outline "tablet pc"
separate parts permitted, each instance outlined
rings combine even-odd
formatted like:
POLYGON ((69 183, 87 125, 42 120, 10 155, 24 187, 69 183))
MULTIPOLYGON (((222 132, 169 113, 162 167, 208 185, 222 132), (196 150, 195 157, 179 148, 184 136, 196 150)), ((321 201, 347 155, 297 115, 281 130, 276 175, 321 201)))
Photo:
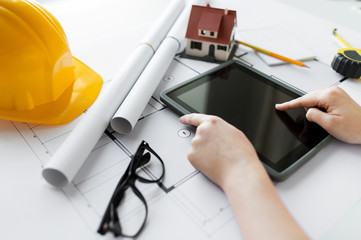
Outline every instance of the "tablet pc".
POLYGON ((209 71, 169 89, 161 93, 161 101, 181 115, 191 113, 202 113, 219 116, 245 133, 248 138, 255 148, 260 159, 271 177, 277 181, 283 180, 309 159, 330 139, 329 134, 318 125, 308 121, 305 117, 306 112, 304 108, 298 108, 283 112, 275 109, 275 103, 282 103, 306 94, 300 90, 282 81, 269 76, 241 62, 235 60, 231 60, 209 71))

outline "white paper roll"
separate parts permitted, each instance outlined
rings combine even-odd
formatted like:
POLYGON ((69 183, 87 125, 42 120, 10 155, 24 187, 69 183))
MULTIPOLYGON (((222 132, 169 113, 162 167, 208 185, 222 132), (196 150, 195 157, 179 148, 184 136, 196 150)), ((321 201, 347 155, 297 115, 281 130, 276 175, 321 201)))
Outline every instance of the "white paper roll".
POLYGON ((118 110, 114 115, 111 121, 111 127, 119 133, 124 134, 129 133, 134 127, 155 90, 164 75, 176 53, 180 50, 183 45, 189 17, 192 5, 205 5, 205 0, 197 0, 191 2, 183 11, 180 16, 163 41, 155 54, 124 101, 118 110))
POLYGON ((152 57, 155 51, 166 34, 177 18, 184 6, 184 0, 173 0, 169 5, 140 45, 135 50, 123 65, 106 88, 87 112, 83 118, 73 130, 64 142, 45 166, 42 172, 43 177, 51 184, 57 187, 62 187, 68 184, 74 177, 100 138, 107 127, 110 120, 152 57))
POLYGON ((159 82, 175 55, 179 47, 178 41, 170 38, 166 38, 158 49, 156 53, 126 98, 123 102, 111 121, 111 127, 116 131, 123 134, 128 133, 134 128, 134 126, 148 102, 151 96, 155 90, 159 82))

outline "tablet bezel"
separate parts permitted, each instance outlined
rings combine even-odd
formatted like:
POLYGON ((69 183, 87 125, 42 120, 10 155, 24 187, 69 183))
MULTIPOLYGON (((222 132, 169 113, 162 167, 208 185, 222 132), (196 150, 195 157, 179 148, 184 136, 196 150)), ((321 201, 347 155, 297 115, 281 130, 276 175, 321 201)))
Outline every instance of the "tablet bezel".
MULTIPOLYGON (((233 64, 237 64, 248 71, 251 71, 252 73, 257 75, 265 80, 270 81, 274 84, 299 96, 306 94, 299 89, 292 86, 278 79, 269 76, 239 61, 235 60, 230 60, 208 71, 188 80, 177 85, 169 89, 162 92, 160 98, 165 104, 180 115, 187 114, 194 112, 198 112, 191 108, 195 111, 191 111, 185 108, 172 99, 169 95, 173 92, 186 87, 195 82, 202 79, 206 76, 218 71, 229 66, 233 64)), ((277 181, 282 181, 301 166, 315 154, 329 141, 331 137, 329 135, 314 147, 304 154, 299 158, 288 163, 287 164, 287 160, 282 162, 273 163, 258 152, 257 153, 270 176, 277 181), (281 171, 280 164, 286 164, 286 167, 283 166, 281 171)), ((288 155, 295 151, 291 151, 286 154, 288 155)))

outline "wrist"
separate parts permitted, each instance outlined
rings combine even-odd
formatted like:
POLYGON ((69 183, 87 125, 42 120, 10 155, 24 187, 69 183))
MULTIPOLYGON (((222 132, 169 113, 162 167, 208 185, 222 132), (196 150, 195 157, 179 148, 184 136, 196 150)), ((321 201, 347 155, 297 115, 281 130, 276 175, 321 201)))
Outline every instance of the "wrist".
POLYGON ((239 164, 231 168, 228 173, 224 178, 220 185, 221 189, 227 194, 233 192, 235 189, 246 186, 250 187, 255 186, 260 184, 262 185, 265 181, 269 181, 269 177, 261 162, 257 158, 256 160, 246 164, 239 164))

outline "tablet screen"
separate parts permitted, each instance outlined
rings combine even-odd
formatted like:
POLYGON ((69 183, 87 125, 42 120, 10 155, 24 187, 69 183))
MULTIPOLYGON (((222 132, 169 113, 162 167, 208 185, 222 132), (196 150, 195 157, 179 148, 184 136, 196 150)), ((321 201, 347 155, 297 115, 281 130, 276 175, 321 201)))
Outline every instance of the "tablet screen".
POLYGON ((277 171, 282 171, 309 151, 329 135, 317 125, 306 120, 305 115, 306 111, 302 108, 293 109, 285 112, 282 112, 275 109, 275 104, 284 102, 299 97, 300 95, 270 80, 264 76, 241 65, 234 63, 221 69, 201 77, 167 93, 167 96, 183 108, 190 112, 204 113, 219 116, 245 133, 245 134, 254 146, 261 160, 268 165, 277 171))

